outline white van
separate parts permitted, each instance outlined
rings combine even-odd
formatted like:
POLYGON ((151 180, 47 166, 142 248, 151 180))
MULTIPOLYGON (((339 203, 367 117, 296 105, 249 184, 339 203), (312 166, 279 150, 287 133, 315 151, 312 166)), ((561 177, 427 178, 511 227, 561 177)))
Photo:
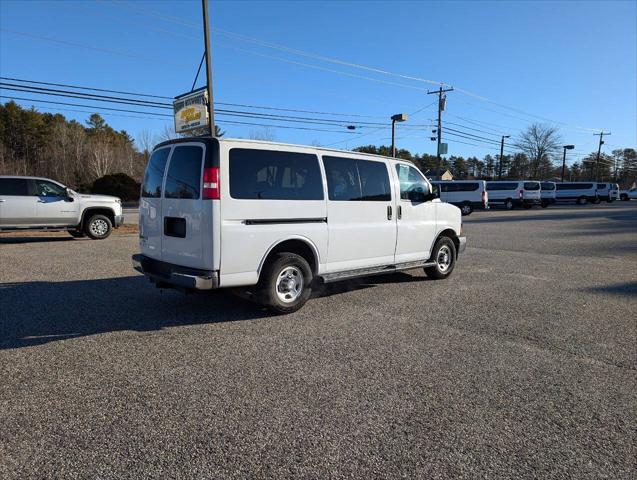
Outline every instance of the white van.
POLYGON ((556 202, 575 202, 578 204, 583 205, 588 202, 597 203, 597 192, 596 183, 592 182, 561 182, 556 184, 556 202))
POLYGON ((460 208, 463 215, 469 215, 475 209, 488 209, 488 196, 486 190, 486 182, 483 180, 455 180, 453 181, 431 181, 432 185, 438 185, 440 192, 440 199, 444 202, 450 203, 460 208))
POLYGON ((461 230, 461 214, 458 208, 440 201, 432 191, 430 183, 413 164, 401 160, 359 153, 255 141, 198 137, 172 140, 156 146, 146 168, 140 203, 140 254, 132 256, 135 269, 145 274, 159 287, 175 287, 190 290, 236 287, 276 313, 290 313, 300 308, 309 298, 314 280, 329 282, 355 277, 423 267, 427 275, 435 279, 447 278, 453 271, 458 254, 464 251, 466 239, 461 230))
POLYGON ((609 203, 610 203, 616 200, 619 200, 619 185, 615 183, 614 184, 610 184, 609 195, 609 203))
POLYGON ((532 206, 541 204, 541 189, 540 182, 536 181, 527 181, 508 180, 504 181, 488 181, 486 187, 488 193, 489 205, 502 204, 506 209, 510 210, 517 206, 522 206, 527 209, 531 208, 532 206))
POLYGON ((597 199, 596 203, 599 203, 601 201, 605 201, 609 203, 612 201, 611 196, 611 191, 614 184, 608 183, 596 183, 596 191, 597 199))
POLYGON ((548 207, 548 206, 556 203, 556 183, 551 181, 541 181, 541 207, 544 208, 548 207))

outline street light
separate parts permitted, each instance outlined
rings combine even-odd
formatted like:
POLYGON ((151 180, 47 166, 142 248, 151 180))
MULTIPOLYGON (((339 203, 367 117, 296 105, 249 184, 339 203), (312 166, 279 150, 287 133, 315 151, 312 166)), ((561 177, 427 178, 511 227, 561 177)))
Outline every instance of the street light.
POLYGON ((501 139, 500 159, 499 159, 498 180, 501 180, 502 170, 503 151, 504 149, 504 139, 506 138, 510 138, 510 135, 503 135, 501 139))
POLYGON ((563 148, 563 162, 561 176, 561 181, 564 182, 565 170, 565 168, 566 150, 571 150, 575 148, 575 146, 573 145, 564 145, 563 148))
POLYGON ((392 123, 392 157, 396 158, 395 137, 395 123, 398 122, 403 122, 407 120, 408 119, 408 115, 403 113, 399 114, 396 114, 391 117, 392 123))

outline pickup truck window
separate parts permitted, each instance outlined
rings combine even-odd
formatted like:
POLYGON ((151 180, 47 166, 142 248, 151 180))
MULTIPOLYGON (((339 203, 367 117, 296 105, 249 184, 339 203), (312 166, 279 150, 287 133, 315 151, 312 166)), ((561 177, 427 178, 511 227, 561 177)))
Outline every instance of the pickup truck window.
POLYGON ((28 182, 27 179, 9 178, 0 178, 0 195, 13 196, 29 196, 28 182))
POLYGON ((64 188, 58 185, 48 181, 42 180, 35 180, 36 191, 35 194, 36 196, 45 197, 62 197, 67 195, 64 188))

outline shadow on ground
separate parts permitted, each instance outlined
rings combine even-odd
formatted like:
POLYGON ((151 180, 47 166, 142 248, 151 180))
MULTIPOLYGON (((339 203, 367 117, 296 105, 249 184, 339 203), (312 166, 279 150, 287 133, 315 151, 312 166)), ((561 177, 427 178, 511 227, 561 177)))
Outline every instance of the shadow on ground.
MULTIPOLYGON (((254 303, 242 299, 225 290, 201 293, 187 294, 171 290, 157 290, 144 276, 129 276, 116 278, 65 282, 28 282, 0 284, 0 349, 19 348, 44 344, 55 341, 109 332, 129 330, 136 331, 154 331, 169 327, 209 323, 217 323, 263 319, 273 315, 254 303)), ((419 282, 427 279, 422 276, 414 276, 404 273, 391 274, 317 286, 313 293, 313 297, 342 294, 351 291, 365 289, 380 284, 394 282, 419 282)))

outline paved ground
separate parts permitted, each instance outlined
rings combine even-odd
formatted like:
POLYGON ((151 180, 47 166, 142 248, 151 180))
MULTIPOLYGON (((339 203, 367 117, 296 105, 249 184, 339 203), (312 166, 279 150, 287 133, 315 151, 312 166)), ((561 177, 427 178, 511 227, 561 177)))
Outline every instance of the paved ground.
POLYGON ((0 238, 0 478, 220 478, 224 477, 395 478, 635 478, 637 401, 637 202, 543 210, 475 213, 465 221, 470 244, 451 280, 433 283, 417 272, 346 283, 322 292, 297 314, 276 318, 225 293, 194 297, 156 290, 130 268, 129 255, 136 251, 136 236, 118 233, 105 241, 75 240, 63 234, 37 238, 0 238))

